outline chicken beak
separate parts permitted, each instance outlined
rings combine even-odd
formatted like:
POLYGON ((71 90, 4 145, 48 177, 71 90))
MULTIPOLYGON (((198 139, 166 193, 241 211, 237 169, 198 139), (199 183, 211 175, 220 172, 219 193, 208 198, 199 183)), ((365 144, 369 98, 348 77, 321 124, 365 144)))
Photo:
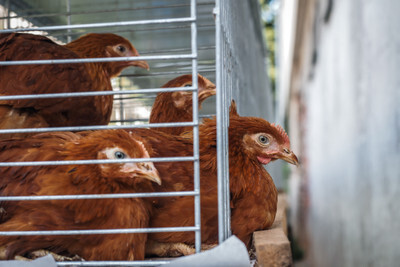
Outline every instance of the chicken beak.
POLYGON ((213 83, 209 82, 211 83, 205 87, 207 88, 203 89, 199 88, 199 96, 198 96, 200 101, 202 101, 211 96, 216 95, 216 87, 213 83))
POLYGON ((147 61, 131 61, 129 65, 132 66, 134 66, 139 67, 145 69, 149 71, 150 69, 149 65, 148 65, 147 61))
POLYGON ((146 179, 147 179, 158 184, 159 185, 161 185, 161 179, 157 170, 152 162, 140 162, 138 163, 128 163, 123 167, 122 171, 132 173, 134 177, 140 177, 146 179))
POLYGON ((284 152, 284 153, 281 154, 279 158, 289 163, 294 165, 299 166, 299 163, 296 155, 291 151, 289 151, 289 153, 284 152))
POLYGON ((141 169, 142 177, 158 184, 159 185, 161 185, 161 179, 157 170, 152 162, 143 162, 138 164, 140 171, 141 169))
MULTIPOLYGON (((144 61, 132 61, 128 62, 129 67, 130 66, 134 66, 139 67, 145 69, 149 71, 150 69, 150 68, 147 62, 147 61, 142 60, 144 61)), ((133 57, 137 57, 141 55, 135 50, 134 51, 129 53, 128 56, 133 57)))

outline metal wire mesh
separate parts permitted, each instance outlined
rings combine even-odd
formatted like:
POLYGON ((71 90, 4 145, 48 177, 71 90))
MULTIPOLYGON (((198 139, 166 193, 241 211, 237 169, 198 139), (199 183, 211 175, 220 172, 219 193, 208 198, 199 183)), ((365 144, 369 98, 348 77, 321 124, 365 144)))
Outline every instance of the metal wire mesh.
MULTIPOLYGON (((26 196, 0 197, 0 201, 87 199, 143 197, 195 196, 195 224, 191 227, 175 228, 107 229, 97 229, 81 231, 33 231, 29 233, 13 232, 0 232, 1 235, 64 234, 95 234, 175 231, 194 231, 196 252, 200 252, 201 242, 200 230, 199 129, 199 118, 215 112, 217 117, 217 146, 219 209, 219 242, 223 241, 231 235, 230 228, 228 140, 229 115, 228 110, 232 96, 236 99, 240 112, 249 115, 265 116, 272 113, 272 108, 265 71, 263 42, 259 37, 260 32, 257 14, 257 1, 222 0, 210 1, 201 0, 139 1, 98 1, 94 7, 92 0, 80 0, 52 1, 48 0, 20 1, 0 0, 0 5, 6 8, 3 17, 0 16, 0 23, 4 28, 0 33, 17 31, 40 32, 60 42, 68 42, 88 32, 112 32, 123 36, 132 41, 142 56, 113 59, 108 58, 5 62, 0 62, 0 66, 19 64, 49 64, 141 60, 151 61, 151 72, 126 69, 113 83, 114 90, 110 92, 91 92, 33 95, 0 96, 0 100, 9 100, 60 97, 77 97, 99 95, 114 95, 114 109, 110 126, 56 127, 0 130, 0 134, 11 133, 61 131, 75 131, 105 129, 117 129, 149 127, 192 126, 194 135, 194 157, 152 158, 153 162, 168 161, 194 161, 194 191, 158 193, 107 194, 46 196, 26 196), (148 112, 157 93, 171 91, 191 91, 193 95, 193 122, 148 124, 148 112), (162 84, 179 75, 190 73, 196 78, 198 73, 205 75, 208 79, 217 81, 217 97, 203 104, 203 112, 199 114, 197 98, 197 79, 193 79, 192 87, 178 88, 158 88, 162 84), (146 110, 145 115, 134 115, 138 106, 146 110), (14 22, 22 19, 27 22, 20 24, 14 22)), ((151 266, 167 263, 167 260, 157 261, 123 262, 122 261, 57 263, 61 266, 73 264, 77 266, 151 266)), ((0 166, 22 166, 44 164, 97 164, 123 161, 28 162, 20 163, 0 162, 0 166)), ((135 159, 130 162, 139 162, 147 160, 135 159)))
POLYGON ((228 153, 228 137, 229 117, 228 110, 231 99, 235 99, 240 115, 255 116, 271 119, 273 110, 272 96, 270 94, 265 62, 266 52, 263 40, 259 11, 260 9, 258 1, 246 1, 234 0, 230 1, 216 0, 216 6, 215 10, 216 18, 216 84, 219 91, 217 95, 218 139, 218 168, 219 202, 219 241, 223 241, 231 235, 230 218, 229 170, 228 153))
MULTIPOLYGON (((22 9, 17 6, 27 4, 23 1, 6 1, 0 2, 6 8, 7 14, 1 18, 6 29, 0 31, 0 33, 15 32, 40 32, 60 41, 68 41, 84 33, 104 30, 130 36, 134 41, 135 46, 139 47, 137 40, 142 38, 134 36, 132 33, 153 31, 151 33, 166 31, 170 33, 176 31, 183 41, 177 48, 173 47, 160 49, 154 45, 150 51, 140 52, 146 56, 127 58, 103 58, 83 59, 14 61, 0 62, 0 66, 40 64, 53 64, 141 60, 153 61, 157 72, 151 73, 130 73, 126 70, 118 79, 119 89, 109 92, 94 92, 30 95, 1 96, 0 100, 6 100, 92 96, 97 95, 114 95, 120 97, 115 99, 120 104, 115 106, 113 118, 114 124, 103 126, 57 127, 0 130, 0 134, 11 133, 17 133, 59 131, 74 131, 104 129, 116 129, 150 127, 189 126, 193 127, 193 149, 194 153, 192 157, 158 158, 152 158, 152 162, 169 161, 193 161, 194 167, 194 190, 182 192, 78 195, 0 197, 0 201, 49 200, 120 198, 186 196, 194 196, 195 204, 195 224, 189 227, 140 228, 136 229, 103 229, 48 231, 2 231, 0 235, 56 235, 136 233, 195 231, 195 248, 198 253, 201 245, 200 226, 199 161, 199 143, 198 126, 199 122, 198 99, 198 86, 196 78, 192 82, 192 87, 178 88, 159 88, 161 83, 148 78, 154 76, 165 76, 164 81, 173 75, 191 73, 195 78, 198 72, 199 51, 213 52, 213 43, 209 43, 203 48, 198 49, 198 16, 205 16, 198 13, 195 0, 185 1, 181 4, 168 2, 156 7, 146 6, 142 3, 135 3, 139 8, 127 8, 131 11, 152 10, 179 8, 184 10, 182 17, 170 18, 136 19, 132 21, 132 16, 128 16, 129 20, 113 21, 114 13, 126 12, 126 8, 78 11, 76 2, 68 0, 65 4, 66 12, 60 12, 41 14, 35 7, 22 9), (193 99, 193 121, 180 123, 160 123, 154 124, 140 123, 148 119, 139 118, 131 119, 132 123, 126 122, 130 118, 124 115, 130 113, 126 108, 134 98, 141 99, 148 94, 151 101, 157 92, 191 91, 193 99), (101 18, 106 21, 90 21, 90 15, 94 16, 101 13, 108 13, 110 18, 101 18), (29 21, 23 29, 19 25, 12 27, 15 19, 29 21), (84 23, 72 23, 77 15, 85 16, 84 23), (130 87, 120 86, 125 82, 130 87), (136 28, 134 30, 126 28, 127 26, 136 28), (146 88, 138 90, 133 87, 146 88), (141 83, 136 81, 142 77, 141 83)), ((124 160, 81 160, 76 161, 16 162, 1 162, 0 167, 13 166, 60 165, 79 164, 93 164, 116 163, 124 162, 124 160)), ((73 262, 65 263, 59 262, 58 265, 97 266, 133 266, 137 265, 146 266, 158 265, 169 261, 156 261, 124 262, 118 261, 96 262, 73 262)), ((210 72, 214 72, 212 57, 204 66, 210 72)), ((125 162, 142 162, 146 159, 132 159, 125 162)), ((130 1, 120 1, 122 5, 131 5, 130 1)), ((198 5, 206 7, 213 3, 207 2, 198 5)), ((145 104, 151 107, 151 102, 141 101, 145 104)), ((56 9, 60 7, 61 3, 56 3, 56 9)), ((87 6, 92 9, 91 3, 87 2, 87 6)), ((36 1, 39 7, 43 1, 36 1)))

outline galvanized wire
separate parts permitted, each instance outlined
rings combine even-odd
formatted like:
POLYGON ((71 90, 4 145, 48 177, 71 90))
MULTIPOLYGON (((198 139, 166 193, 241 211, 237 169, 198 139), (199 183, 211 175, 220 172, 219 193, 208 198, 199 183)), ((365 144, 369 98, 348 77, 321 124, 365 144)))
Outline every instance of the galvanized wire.
POLYGON ((200 227, 192 226, 187 226, 183 227, 173 227, 151 228, 137 228, 115 229, 107 229, 85 230, 55 230, 33 231, 0 231, 0 235, 7 236, 21 236, 44 235, 82 235, 105 234, 124 234, 147 233, 171 232, 175 232, 198 231, 200 227))
MULTIPOLYGON (((192 116, 194 125, 193 128, 193 151, 194 155, 199 155, 199 142, 200 144, 199 135, 199 121, 198 90, 194 90, 192 94, 192 116)), ((195 222, 195 226, 199 228, 195 233, 195 249, 198 254, 201 250, 201 235, 200 226, 201 222, 200 203, 200 194, 195 197, 194 202, 195 222)), ((197 37, 196 14, 196 0, 191 0, 191 16, 194 20, 191 24, 191 44, 192 54, 197 54, 197 37)), ((198 158, 194 160, 194 191, 200 191, 200 159, 198 158)), ((192 61, 192 85, 198 89, 198 85, 197 60, 197 55, 192 61)))
MULTIPOLYGON (((138 122, 142 122, 143 124, 149 121, 147 120, 149 119, 124 119, 122 120, 113 120, 109 123, 125 122, 126 123, 138 122)), ((204 115, 199 115, 199 119, 207 118, 211 118, 217 116, 214 114, 202 114, 204 115)), ((129 99, 131 98, 126 98, 129 99)))
MULTIPOLYGON (((192 54, 188 54, 184 55, 170 55, 148 56, 125 57, 121 57, 115 58, 116 57, 96 58, 72 59, 65 59, 43 60, 29 60, 7 61, 0 61, 0 66, 19 65, 25 65, 48 64, 56 64, 79 63, 88 63, 92 62, 96 63, 103 62, 119 62, 132 61, 155 60, 169 60, 188 59, 192 59, 196 56, 192 54)), ((0 33, 3 32, 1 29, 0 33)))
POLYGON ((221 93, 217 95, 217 131, 219 184, 219 207, 220 211, 219 224, 219 238, 221 242, 231 235, 230 224, 230 211, 228 143, 227 132, 229 125, 229 115, 228 108, 232 98, 236 100, 238 110, 240 115, 263 117, 272 116, 273 103, 269 88, 265 62, 265 47, 262 37, 262 27, 259 12, 259 1, 255 0, 244 1, 236 0, 216 0, 216 71, 217 89, 221 93))
POLYGON ((0 129, 0 134, 21 133, 34 133, 49 132, 72 131, 82 131, 95 130, 118 129, 144 128, 167 127, 179 127, 194 126, 194 122, 178 122, 174 123, 156 123, 136 125, 137 124, 123 125, 110 125, 88 126, 82 126, 60 127, 54 127, 32 128, 10 129, 0 129))
MULTIPOLYGON (((0 19, 30 18, 39 17, 63 16, 80 15, 86 15, 103 13, 118 12, 137 11, 141 10, 158 9, 175 8, 180 7, 190 7, 191 4, 170 4, 165 6, 161 5, 151 6, 132 8, 127 8, 121 9, 117 8, 113 8, 105 10, 87 11, 76 11, 72 13, 70 11, 70 2, 67 2, 67 12, 47 13, 42 14, 22 15, 6 16, 0 17, 0 19)), ((209 1, 211 2, 207 2, 197 3, 197 6, 206 5, 214 5, 214 1, 209 1)), ((21 13, 26 12, 25 10, 21 10, 21 13)), ((69 1, 71 0, 66 0, 69 1)))
POLYGON ((176 87, 162 88, 142 89, 134 90, 112 91, 93 91, 85 92, 63 93, 54 93, 42 94, 20 95, 16 95, 0 96, 0 100, 10 100, 33 99, 56 98, 82 97, 87 96, 99 96, 114 95, 137 94, 145 94, 165 92, 188 91, 194 91, 197 89, 192 86, 190 87, 176 87))
POLYGON ((46 31, 65 30, 72 29, 95 28, 114 27, 129 26, 144 25, 155 24, 174 23, 178 23, 193 22, 195 18, 188 17, 190 18, 183 18, 161 19, 148 20, 128 21, 115 22, 101 23, 75 24, 71 25, 67 25, 47 26, 31 28, 23 28, 11 29, 1 30, 1 32, 5 33, 35 31, 46 31))
MULTIPOLYGON (((114 31, 113 29, 113 33, 129 32, 141 32, 156 31, 175 30, 190 29, 190 25, 185 25, 179 24, 181 25, 167 26, 149 27, 132 30, 126 29, 125 28, 118 30, 118 28, 117 27, 114 31)), ((213 30, 215 25, 211 24, 201 24, 197 25, 198 30, 213 30)), ((101 32, 103 31, 94 30, 90 30, 75 32, 71 32, 71 36, 82 35, 88 33, 92 33, 101 32)), ((64 33, 57 33, 52 35, 52 36, 57 38, 60 37, 64 37, 67 35, 64 33)))
MULTIPOLYGON (((0 162, 0 167, 21 166, 64 165, 89 164, 110 164, 132 162, 157 162, 194 161, 194 191, 111 194, 62 195, 52 196, 1 196, 0 201, 20 201, 27 200, 31 201, 56 200, 101 199, 151 197, 194 196, 194 211, 195 219, 194 226, 157 228, 107 229, 41 231, 0 231, 0 235, 43 235, 54 234, 54 235, 136 233, 167 232, 195 231, 195 246, 196 252, 200 252, 201 246, 200 177, 199 144, 199 116, 197 75, 198 71, 198 50, 214 50, 213 46, 197 47, 197 30, 199 26, 196 15, 196 0, 190 0, 190 17, 184 18, 145 20, 100 23, 72 24, 70 0, 66 0, 67 9, 64 15, 67 16, 67 25, 48 26, 0 30, 0 33, 67 30, 66 36, 70 39, 70 35, 79 34, 70 30, 77 29, 91 29, 107 27, 113 27, 164 24, 188 24, 175 26, 175 28, 190 27, 191 41, 190 54, 147 56, 116 58, 96 58, 74 59, 5 61, 0 62, 0 66, 43 64, 56 64, 100 62, 152 60, 174 60, 178 61, 187 60, 192 62, 186 66, 191 68, 191 72, 193 76, 192 87, 161 88, 99 92, 85 92, 63 93, 32 95, 16 95, 0 96, 0 101, 10 100, 31 99, 60 98, 107 95, 151 94, 163 92, 184 91, 191 91, 193 99, 193 121, 176 123, 158 123, 135 125, 108 125, 65 127, 29 128, 21 129, 1 129, 0 134, 52 132, 59 131, 76 131, 110 129, 119 129, 165 127, 184 127, 189 126, 193 127, 193 157, 176 157, 116 160, 82 160, 60 161, 16 162, 0 162)), ((79 266, 151 266, 168 263, 170 261, 104 261, 94 262, 57 262, 58 266, 72 265, 79 266)), ((183 53, 190 49, 177 49, 175 50, 167 50, 161 53, 183 53)), ((10 22, 10 18, 21 17, 35 17, 34 15, 20 16, 13 16, 9 14, 5 18, 10 22)), ((163 75, 159 74, 140 74, 130 75, 134 77, 141 76, 163 75)), ((169 74, 187 74, 183 71, 176 71, 169 74)), ((216 71, 212 68, 204 71, 211 72, 216 71)), ((203 27, 213 27, 212 23, 203 27)), ((142 30, 156 30, 150 28, 142 30)), ((209 2, 200 4, 213 4, 209 2)))
POLYGON ((78 165, 101 164, 114 164, 127 163, 152 162, 178 162, 193 161, 199 158, 194 156, 193 157, 187 156, 189 157, 171 157, 149 158, 140 158, 118 159, 107 159, 101 160, 97 159, 89 160, 74 160, 40 161, 31 161, 9 162, 0 162, 0 167, 8 167, 15 166, 13 167, 30 166, 45 166, 68 165, 78 165))
POLYGON ((73 195, 44 195, 36 196, 38 195, 32 196, 0 196, 0 201, 16 201, 31 200, 35 201, 46 200, 67 200, 90 199, 104 199, 127 198, 134 198, 157 197, 162 197, 185 196, 194 196, 200 193, 197 191, 181 191, 177 192, 174 191, 170 192, 162 192, 140 193, 125 193, 103 194, 95 194, 73 195))
MULTIPOLYGON (((161 76, 178 75, 182 75, 187 74, 187 71, 172 71, 166 72, 168 71, 165 71, 161 72, 144 73, 138 74, 124 74, 119 76, 122 77, 128 77, 143 78, 147 78, 153 76, 161 76)), ((212 64, 212 68, 198 70, 203 74, 206 73, 214 74, 215 72, 215 68, 212 64)))
POLYGON ((227 76, 225 61, 225 50, 226 40, 223 35, 223 12, 225 12, 224 3, 222 0, 216 0, 216 6, 214 10, 216 25, 216 75, 217 97, 217 153, 218 175, 218 225, 219 243, 221 243, 231 235, 230 226, 230 211, 229 168, 228 137, 229 116, 227 113, 227 93, 226 74, 227 76))

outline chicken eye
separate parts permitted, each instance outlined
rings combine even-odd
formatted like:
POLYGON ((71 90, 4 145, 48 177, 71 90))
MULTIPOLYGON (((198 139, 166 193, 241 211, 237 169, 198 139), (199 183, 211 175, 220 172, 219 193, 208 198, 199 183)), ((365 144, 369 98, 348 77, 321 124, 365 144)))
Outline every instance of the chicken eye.
POLYGON ((263 144, 268 144, 269 143, 269 139, 265 136, 264 135, 260 135, 258 138, 260 143, 263 144))
POLYGON ((126 157, 125 153, 124 153, 120 151, 116 151, 115 154, 114 153, 116 159, 124 159, 126 157))
POLYGON ((190 84, 185 84, 184 87, 191 87, 192 86, 191 82, 190 84))
POLYGON ((117 50, 123 53, 124 51, 125 53, 126 49, 124 46, 121 45, 117 47, 117 50))

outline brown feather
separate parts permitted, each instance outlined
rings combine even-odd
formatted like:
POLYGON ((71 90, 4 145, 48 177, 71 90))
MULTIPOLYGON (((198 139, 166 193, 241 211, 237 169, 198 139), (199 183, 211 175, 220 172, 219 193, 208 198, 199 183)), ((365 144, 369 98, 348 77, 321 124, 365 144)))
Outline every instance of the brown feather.
MULTIPOLYGON (((274 220, 277 206, 277 191, 271 177, 257 157, 260 155, 265 156, 258 146, 248 141, 246 137, 258 133, 267 133, 276 138, 270 141, 277 143, 282 148, 287 148, 287 144, 279 142, 285 138, 281 137, 281 131, 263 119, 251 117, 239 117, 234 107, 230 110, 234 112, 230 118, 229 135, 230 190, 231 194, 232 233, 238 236, 248 246, 252 233, 257 230, 265 229, 272 225, 274 220)), ((210 244, 217 242, 218 232, 217 176, 216 143, 216 118, 211 119, 205 119, 199 128, 200 134, 200 169, 202 242, 210 244)), ((194 202, 193 197, 173 197, 171 198, 159 198, 155 203, 155 209, 150 221, 150 226, 155 227, 194 226, 194 202)), ((192 133, 190 132, 178 137, 146 129, 138 130, 134 129, 133 132, 147 138, 153 149, 153 157, 178 156, 192 156, 192 133)), ((182 191, 193 190, 193 162, 176 162, 172 163, 160 162, 155 164, 163 179, 163 186, 156 186, 156 191, 182 191)), ((148 236, 150 240, 163 243, 172 243, 183 242, 189 244, 194 244, 194 232, 179 232, 177 233, 153 233, 148 236)), ((280 158, 275 153, 273 157, 280 158)))
MULTIPOLYGON (((147 63, 142 61, 131 61, 129 62, 109 62, 74 64, 45 64, 0 66, 0 95, 11 95, 34 94, 79 92, 94 91, 112 91, 110 79, 116 76, 125 68, 129 66, 136 66, 148 68, 147 63)), ((138 56, 138 52, 128 40, 115 34, 87 34, 66 45, 58 45, 46 37, 42 36, 22 33, 12 33, 8 34, 0 34, 0 61, 37 60, 70 59, 101 57, 138 56), (120 45, 126 47, 124 53, 115 50, 120 45)), ((109 123, 112 109, 113 96, 96 96, 92 97, 55 98, 37 99, 29 99, 0 101, 0 105, 15 109, 24 109, 18 113, 32 114, 33 117, 40 116, 46 123, 38 122, 34 127, 59 126, 102 125, 109 123)), ((12 128, 23 128, 32 127, 32 121, 27 117, 27 125, 13 124, 13 117, 6 117, 1 119, 10 121, 6 124, 12 128)))
MULTIPOLYGON (((186 92, 180 91, 182 92, 164 92, 158 94, 154 102, 150 116, 149 123, 181 122, 187 122, 192 121, 192 91, 186 92)), ((212 82, 199 74, 198 77, 199 98, 198 96, 199 109, 204 100, 209 97, 216 94, 216 87, 212 82)), ((161 87, 165 88, 178 87, 192 86, 192 75, 182 75, 168 82, 161 87)), ((193 128, 189 126, 187 127, 167 127, 153 128, 153 129, 174 135, 178 135, 193 128)))
MULTIPOLYGON (((127 163, 120 164, 39 166, 25 167, 0 167, 0 188, 2 196, 27 195, 62 195, 149 192, 153 191, 153 184, 149 181, 159 174, 150 162, 142 168, 137 162, 138 171, 126 171, 127 163)), ((1 202, 1 206, 8 212, 7 216, 0 225, 0 231, 59 230, 109 229, 148 227, 151 205, 148 200, 135 198, 118 198, 116 199, 84 200, 57 200, 35 201, 1 202)), ((39 134, 25 140, 9 140, 0 142, 0 162, 17 161, 78 160, 85 159, 104 159, 110 149, 117 148, 131 158, 148 157, 152 150, 140 136, 130 135, 125 130, 104 130, 104 131, 73 133, 68 132, 39 134)), ((40 249, 46 249, 56 253, 77 254, 87 260, 140 260, 144 258, 144 250, 147 234, 114 234, 112 235, 95 235, 27 236, 0 236, 0 243, 6 247, 7 258, 11 259, 16 255, 20 255, 40 249)))

